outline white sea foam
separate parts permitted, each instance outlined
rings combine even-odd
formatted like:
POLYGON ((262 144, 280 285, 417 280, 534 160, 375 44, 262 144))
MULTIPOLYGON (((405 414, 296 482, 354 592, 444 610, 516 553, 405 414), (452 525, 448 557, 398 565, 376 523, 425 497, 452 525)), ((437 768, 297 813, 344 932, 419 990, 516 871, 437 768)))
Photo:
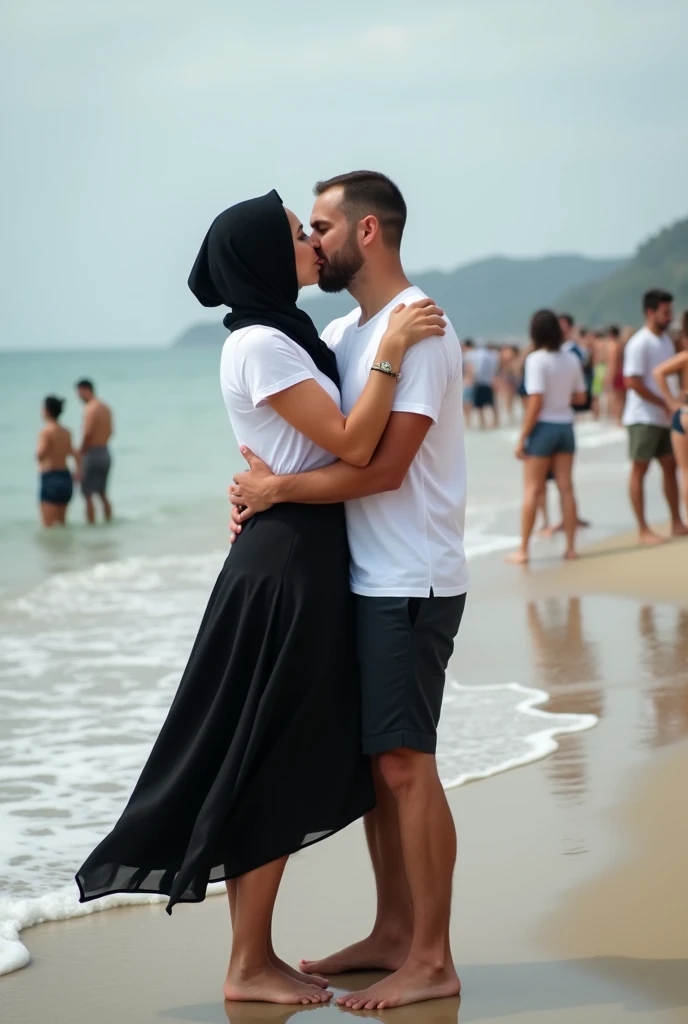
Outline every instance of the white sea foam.
MULTIPOLYGON (((224 552, 207 555, 132 559, 99 565, 88 571, 55 576, 40 587, 0 605, 0 735, 4 758, 0 774, 0 889, 6 897, 0 900, 0 974, 27 964, 29 955, 18 937, 21 930, 37 923, 90 913, 126 903, 156 900, 148 896, 116 896, 84 905, 78 904, 73 874, 121 812, 168 709, 224 552)), ((472 687, 450 682, 446 691, 438 759, 443 783, 449 787, 542 757, 556 746, 555 734, 589 727, 595 720, 589 716, 552 715, 537 708, 547 694, 512 684, 472 687)), ((476 530, 467 531, 467 549, 476 554, 513 545, 514 539, 489 534, 490 515, 481 514, 476 530)))

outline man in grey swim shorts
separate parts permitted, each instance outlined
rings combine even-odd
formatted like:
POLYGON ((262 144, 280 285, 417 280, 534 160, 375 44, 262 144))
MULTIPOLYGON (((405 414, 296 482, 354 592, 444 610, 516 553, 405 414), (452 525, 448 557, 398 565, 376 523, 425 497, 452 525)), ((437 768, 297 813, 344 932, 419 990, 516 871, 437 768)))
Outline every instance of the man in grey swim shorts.
POLYGON ((86 516, 88 523, 95 524, 96 518, 94 496, 98 497, 102 504, 104 519, 108 522, 112 517, 112 506, 106 494, 108 477, 111 466, 111 456, 107 445, 113 433, 113 420, 110 408, 96 397, 93 383, 89 380, 81 379, 76 386, 77 393, 85 406, 82 444, 78 453, 78 476, 86 505, 86 516))

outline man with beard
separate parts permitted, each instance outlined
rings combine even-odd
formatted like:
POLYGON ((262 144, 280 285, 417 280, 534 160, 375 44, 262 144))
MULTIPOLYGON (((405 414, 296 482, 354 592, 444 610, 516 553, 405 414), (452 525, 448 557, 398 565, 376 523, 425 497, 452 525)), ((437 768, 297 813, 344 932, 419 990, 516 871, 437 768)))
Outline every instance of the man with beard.
MULTIPOLYGON (((351 557, 351 585, 356 604, 357 638, 363 701, 363 746, 373 759, 378 807, 366 817, 365 827, 377 885, 377 917, 369 937, 321 961, 300 963, 303 972, 333 974, 348 970, 379 969, 394 972, 380 983, 340 998, 339 1003, 355 1009, 381 1009, 460 993, 460 984, 452 960, 449 941, 451 886, 456 853, 455 825, 437 772, 435 749, 446 670, 465 605, 468 577, 463 544, 466 490, 463 431, 461 347, 448 321, 443 336, 428 339, 405 356, 388 426, 372 462, 361 470, 339 462, 312 472, 278 478, 250 452, 243 450, 252 470, 237 476, 232 490, 234 531, 240 532, 240 522, 278 502, 317 503, 345 502, 351 557)), ((323 260, 319 287, 330 293, 348 289, 360 307, 328 326, 322 337, 336 354, 341 383, 342 410, 347 413, 359 397, 370 372, 392 372, 392 367, 370 365, 393 308, 425 297, 405 276, 399 253, 407 208, 398 187, 382 174, 362 170, 317 183, 312 214, 313 242, 323 260)))

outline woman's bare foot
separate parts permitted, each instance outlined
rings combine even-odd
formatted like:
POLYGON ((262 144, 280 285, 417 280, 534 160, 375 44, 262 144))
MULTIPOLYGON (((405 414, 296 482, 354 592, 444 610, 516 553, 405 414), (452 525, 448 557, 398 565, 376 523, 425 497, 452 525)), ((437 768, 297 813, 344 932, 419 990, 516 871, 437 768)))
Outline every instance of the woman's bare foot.
POLYGON ((328 1002, 332 997, 333 992, 325 991, 311 983, 303 983, 285 975, 269 962, 261 968, 252 970, 243 970, 230 966, 223 990, 225 1000, 230 1001, 266 1002, 287 1005, 308 1005, 328 1002))
POLYGON ((329 981, 316 973, 312 973, 307 974, 300 971, 285 962, 275 954, 270 961, 280 972, 293 979, 299 982, 318 986, 323 989, 327 989, 329 981))
POLYGON ((681 522, 674 524, 672 528, 672 537, 681 537, 688 536, 688 526, 687 526, 681 522))
POLYGON ((574 549, 570 549, 565 552, 564 559, 567 560, 575 560, 579 557, 577 553, 574 549))
POLYGON ((509 555, 505 558, 505 562, 512 564, 527 564, 529 560, 529 556, 527 551, 520 550, 509 555))
POLYGON ((538 536, 549 539, 553 536, 556 528, 549 526, 542 526, 538 532, 538 536))
POLYGON ((639 543, 649 546, 653 546, 666 543, 666 538, 660 536, 656 534, 648 528, 640 531, 639 536, 639 543))
POLYGON ((438 998, 444 998, 460 995, 461 983, 452 963, 439 970, 430 967, 426 964, 414 964, 407 962, 400 970, 365 990, 348 994, 337 999, 337 1005, 356 1010, 386 1009, 438 998))
POLYGON ((315 973, 329 976, 350 971, 373 970, 396 971, 405 963, 411 941, 387 940, 371 935, 365 939, 349 946, 326 958, 315 961, 300 960, 299 965, 304 973, 311 975, 315 973))

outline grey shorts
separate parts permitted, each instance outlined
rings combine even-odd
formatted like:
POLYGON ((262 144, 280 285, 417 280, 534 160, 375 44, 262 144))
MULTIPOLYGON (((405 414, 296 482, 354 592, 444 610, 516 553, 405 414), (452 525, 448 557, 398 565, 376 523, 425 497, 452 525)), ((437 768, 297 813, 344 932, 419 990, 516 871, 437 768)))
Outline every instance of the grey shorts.
POLYGON ((84 453, 81 466, 82 475, 81 482, 81 490, 84 496, 89 496, 93 494, 101 495, 106 493, 107 480, 111 465, 111 456, 106 446, 94 446, 84 453))
POLYGON ((525 451, 528 456, 539 457, 552 457, 557 454, 573 454, 575 450, 575 440, 573 424, 567 423, 557 423, 540 421, 535 426, 528 438, 525 451))
POLYGON ((370 755, 404 747, 431 754, 435 753, 446 671, 467 599, 464 594, 456 597, 431 597, 424 598, 355 596, 358 652, 362 691, 363 751, 370 755))

